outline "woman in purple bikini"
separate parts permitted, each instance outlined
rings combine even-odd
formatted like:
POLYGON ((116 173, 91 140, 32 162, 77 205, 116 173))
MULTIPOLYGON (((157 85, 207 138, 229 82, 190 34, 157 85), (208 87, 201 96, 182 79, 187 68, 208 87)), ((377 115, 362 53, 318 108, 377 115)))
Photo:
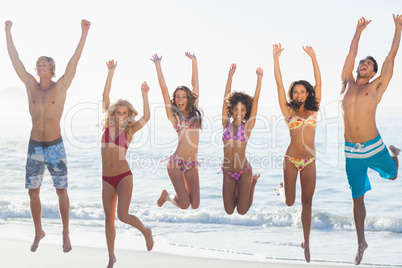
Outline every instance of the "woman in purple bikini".
POLYGON ((103 94, 103 110, 105 113, 105 118, 102 123, 104 131, 101 140, 102 170, 102 198, 105 215, 105 229, 109 258, 108 268, 113 267, 116 260, 114 253, 114 242, 116 234, 115 225, 116 203, 118 217, 121 221, 138 229, 144 235, 148 252, 152 249, 154 243, 151 229, 145 227, 139 219, 128 213, 132 195, 133 183, 133 177, 128 163, 126 160, 126 154, 128 147, 132 140, 134 134, 138 131, 146 124, 150 117, 150 112, 148 100, 149 87, 144 81, 141 87, 143 102, 143 117, 136 121, 135 118, 138 114, 129 101, 120 99, 116 103, 110 104, 109 94, 111 90, 111 85, 117 62, 112 61, 107 62, 108 74, 103 94))
POLYGON ((155 53, 151 59, 155 64, 159 83, 165 104, 166 114, 168 119, 172 124, 178 135, 178 144, 175 152, 169 158, 167 169, 170 179, 174 187, 176 194, 170 194, 164 189, 156 203, 160 207, 167 201, 182 209, 187 209, 190 205, 192 209, 198 209, 200 202, 200 192, 198 166, 199 162, 197 161, 199 138, 199 130, 202 124, 201 119, 201 114, 198 108, 198 102, 199 90, 197 60, 195 55, 188 52, 184 53, 192 62, 192 77, 191 82, 192 86, 192 90, 185 86, 181 86, 177 87, 173 94, 173 98, 170 99, 169 92, 161 68, 161 62, 162 56, 160 57, 155 53))
POLYGON ((254 97, 242 92, 231 92, 232 79, 236 69, 236 64, 232 64, 229 71, 228 78, 225 90, 222 115, 222 125, 224 130, 222 138, 224 147, 224 158, 222 163, 223 183, 222 191, 224 207, 227 214, 232 214, 237 206, 237 212, 243 215, 247 213, 252 204, 255 186, 259 177, 259 174, 252 175, 252 169, 245 155, 248 140, 255 123, 263 74, 263 69, 257 68, 257 84, 254 97))

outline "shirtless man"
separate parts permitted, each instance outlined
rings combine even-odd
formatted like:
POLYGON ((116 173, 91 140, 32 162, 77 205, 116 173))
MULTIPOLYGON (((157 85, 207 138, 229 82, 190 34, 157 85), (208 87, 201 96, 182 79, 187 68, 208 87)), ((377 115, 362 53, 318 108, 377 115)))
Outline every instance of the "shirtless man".
POLYGON ((59 200, 59 209, 62 221, 63 229, 63 251, 66 253, 72 249, 69 237, 69 198, 67 192, 67 166, 65 150, 61 135, 60 122, 63 111, 67 90, 71 84, 76 72, 76 68, 84 46, 90 26, 90 22, 85 20, 81 21, 82 34, 78 45, 74 54, 68 63, 64 74, 55 83, 52 79, 55 75, 55 64, 53 59, 49 57, 43 56, 38 59, 36 63, 36 69, 39 80, 39 84, 34 76, 28 73, 19 57, 18 53, 13 42, 11 33, 12 21, 5 21, 6 40, 8 52, 15 71, 26 87, 32 124, 27 158, 25 187, 29 192, 31 213, 35 228, 35 237, 30 251, 35 252, 41 239, 46 235, 42 228, 41 215, 40 187, 42 183, 45 165, 46 165, 52 177, 54 186, 59 200))
POLYGON ((376 125, 375 114, 378 105, 393 75, 394 61, 400 43, 402 24, 402 15, 393 16, 395 27, 395 33, 391 48, 389 53, 385 60, 379 77, 370 82, 370 79, 376 74, 378 66, 373 57, 367 57, 359 62, 356 80, 353 74, 354 64, 358 49, 358 43, 362 32, 372 20, 360 19, 357 24, 356 31, 351 43, 350 49, 343 68, 342 76, 341 104, 343 108, 345 148, 346 171, 353 199, 353 211, 358 243, 358 247, 354 262, 356 266, 361 263, 365 249, 368 247, 364 234, 364 223, 366 215, 364 200, 364 194, 371 188, 367 173, 368 166, 378 172, 382 178, 393 180, 397 179, 398 160, 397 156, 401 151, 392 145, 387 149, 382 140, 376 125))

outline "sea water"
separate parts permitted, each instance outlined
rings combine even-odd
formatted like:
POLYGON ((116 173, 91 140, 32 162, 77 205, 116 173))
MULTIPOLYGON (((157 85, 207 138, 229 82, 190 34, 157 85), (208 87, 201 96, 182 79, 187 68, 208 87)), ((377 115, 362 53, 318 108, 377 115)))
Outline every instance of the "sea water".
MULTIPOLYGON (((130 212, 142 220, 145 225, 153 230, 156 251, 189 256, 203 256, 260 261, 281 261, 304 262, 304 255, 300 245, 303 238, 301 220, 300 188, 298 180, 296 202, 292 207, 286 207, 280 197, 276 196, 274 189, 282 179, 282 167, 283 155, 289 143, 289 134, 282 117, 276 107, 260 107, 258 118, 247 147, 247 157, 253 168, 253 172, 262 174, 255 188, 254 202, 247 215, 227 215, 223 209, 222 194, 222 175, 219 171, 222 152, 220 107, 205 107, 203 129, 200 135, 199 160, 203 161, 199 169, 201 193, 201 204, 197 210, 181 210, 168 203, 160 208, 155 205, 163 188, 173 193, 173 188, 166 171, 166 158, 174 151, 177 144, 177 135, 166 118, 162 104, 153 104, 151 108, 152 116, 150 121, 134 138, 126 156, 133 172, 134 186, 130 212)), ((334 101, 321 108, 316 131, 317 167, 317 181, 313 204, 310 250, 313 263, 331 264, 349 264, 353 262, 357 244, 352 211, 352 200, 344 169, 343 142, 343 124, 338 102, 334 101)), ((66 106, 61 124, 68 159, 70 210, 70 235, 73 245, 89 246, 106 248, 104 233, 104 215, 101 197, 101 168, 100 143, 101 129, 96 126, 101 120, 98 103, 82 103, 66 106)), ((5 100, 1 100, 0 133, 0 236, 26 240, 28 250, 34 234, 29 205, 29 198, 24 185, 26 155, 31 123, 25 103, 19 105, 20 110, 15 114, 5 100)), ((366 239, 369 245, 364 257, 363 263, 375 266, 402 266, 402 213, 401 180, 389 181, 381 179, 376 172, 369 171, 373 191, 368 192, 365 197, 367 211, 366 226, 366 239)), ((61 226, 57 197, 47 170, 41 189, 43 223, 47 237, 41 243, 60 243, 61 226)), ((402 146, 400 135, 402 130, 392 109, 380 106, 377 117, 378 127, 385 143, 402 146)), ((139 231, 117 220, 116 248, 145 250, 145 243, 139 231)))

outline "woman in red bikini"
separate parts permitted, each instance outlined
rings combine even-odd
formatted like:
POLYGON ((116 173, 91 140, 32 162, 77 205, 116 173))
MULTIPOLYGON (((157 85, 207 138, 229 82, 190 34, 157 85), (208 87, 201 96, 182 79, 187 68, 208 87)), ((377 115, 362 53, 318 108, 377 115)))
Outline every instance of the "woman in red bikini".
POLYGON ((251 131, 255 124, 259 97, 261 88, 263 73, 262 69, 258 68, 256 72, 257 76, 257 83, 254 98, 242 92, 235 92, 231 93, 232 78, 236 69, 236 64, 231 64, 225 91, 222 115, 222 125, 224 130, 222 138, 224 146, 224 157, 221 170, 223 174, 223 183, 222 192, 224 207, 227 214, 232 214, 237 206, 237 212, 243 215, 247 213, 252 204, 255 186, 259 177, 258 174, 252 176, 252 169, 245 155, 247 145, 247 141, 251 135, 251 131))
POLYGON ((114 243, 116 234, 115 225, 116 204, 117 202, 117 213, 119 220, 138 229, 144 235, 148 252, 152 249, 154 243, 151 229, 145 227, 139 219, 129 213, 129 206, 131 201, 133 185, 133 177, 128 163, 125 158, 128 147, 132 140, 134 134, 138 131, 146 124, 150 117, 150 112, 148 100, 149 88, 145 81, 141 86, 143 102, 144 115, 136 122, 135 117, 139 114, 127 100, 118 99, 116 103, 110 104, 109 94, 111 90, 111 86, 114 73, 117 64, 113 60, 106 63, 108 68, 108 74, 103 94, 103 110, 106 114, 102 124, 104 130, 101 141, 102 169, 102 198, 105 215, 105 228, 109 259, 108 268, 113 267, 116 260, 114 253, 114 243))
POLYGON ((288 93, 290 102, 287 101, 279 64, 279 57, 283 50, 280 44, 273 44, 274 72, 277 87, 279 103, 282 113, 285 118, 285 122, 289 129, 290 135, 290 143, 284 156, 283 169, 283 182, 278 185, 275 190, 278 195, 280 195, 287 206, 291 206, 295 203, 296 189, 296 182, 298 173, 300 173, 301 195, 302 210, 301 215, 301 219, 303 228, 304 240, 300 245, 304 250, 305 260, 310 263, 310 257, 309 240, 311 225, 312 202, 316 181, 315 150, 315 130, 317 122, 317 114, 321 97, 321 75, 315 53, 312 47, 303 47, 303 49, 312 60, 315 80, 315 88, 308 82, 303 80, 292 82, 288 93))
POLYGON ((178 135, 178 143, 176 151, 170 156, 167 168, 168 173, 176 193, 175 195, 171 195, 164 189, 156 203, 160 207, 167 201, 182 209, 187 209, 190 205, 192 209, 198 209, 200 202, 200 192, 198 166, 199 162, 197 161, 199 138, 199 130, 202 124, 201 119, 201 114, 198 108, 199 85, 198 78, 197 60, 195 55, 188 52, 184 53, 192 62, 192 77, 191 81, 192 87, 192 92, 187 86, 181 86, 177 87, 173 94, 173 99, 170 98, 167 86, 165 82, 161 67, 161 62, 162 56, 160 57, 155 53, 151 59, 155 64, 159 83, 165 104, 166 114, 169 120, 172 124, 178 135))

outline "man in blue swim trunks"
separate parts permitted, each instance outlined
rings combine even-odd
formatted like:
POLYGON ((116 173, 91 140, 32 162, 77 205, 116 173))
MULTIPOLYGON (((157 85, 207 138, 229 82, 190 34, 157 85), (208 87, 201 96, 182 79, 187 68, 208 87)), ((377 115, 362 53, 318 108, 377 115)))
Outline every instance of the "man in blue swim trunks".
POLYGON ((376 125, 375 116, 376 109, 393 75, 394 61, 400 43, 402 24, 402 15, 397 16, 393 15, 395 26, 395 34, 390 51, 383 64, 380 76, 370 82, 370 79, 376 75, 378 66, 373 57, 367 57, 359 62, 356 80, 353 74, 355 60, 358 49, 358 43, 362 32, 372 20, 360 19, 357 24, 356 31, 351 43, 350 49, 343 68, 342 76, 341 104, 343 108, 345 148, 346 171, 353 198, 353 211, 358 243, 358 247, 354 262, 356 266, 361 263, 365 249, 368 247, 364 234, 364 223, 366 215, 366 211, 364 201, 364 194, 371 188, 367 173, 368 166, 378 172, 382 178, 393 180, 397 179, 398 160, 397 156, 401 151, 392 145, 387 149, 382 140, 376 125))
POLYGON ((55 83, 52 79, 55 75, 55 64, 53 59, 49 57, 43 56, 38 59, 36 65, 37 74, 39 78, 39 83, 35 77, 27 72, 20 58, 13 42, 11 33, 12 21, 6 21, 5 26, 7 49, 15 71, 26 87, 29 104, 29 110, 32 121, 32 127, 28 149, 28 154, 26 166, 26 175, 25 186, 28 190, 30 198, 30 203, 31 213, 35 228, 35 237, 30 251, 35 252, 41 239, 46 235, 42 228, 41 217, 41 203, 39 194, 44 172, 45 166, 46 165, 53 179, 53 184, 56 189, 59 201, 59 209, 62 221, 63 229, 63 251, 68 253, 72 249, 69 237, 69 198, 67 192, 67 166, 65 150, 61 135, 60 122, 63 111, 67 90, 71 84, 76 72, 77 65, 84 47, 90 25, 90 22, 83 20, 81 22, 82 34, 78 45, 74 54, 68 63, 64 74, 55 83))

